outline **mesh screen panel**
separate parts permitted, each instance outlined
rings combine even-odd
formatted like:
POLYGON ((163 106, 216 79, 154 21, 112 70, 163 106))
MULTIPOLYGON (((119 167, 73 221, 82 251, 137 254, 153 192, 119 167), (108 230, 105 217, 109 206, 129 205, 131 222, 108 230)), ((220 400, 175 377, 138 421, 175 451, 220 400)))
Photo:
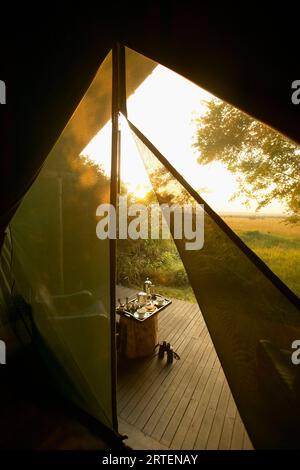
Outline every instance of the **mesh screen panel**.
MULTIPOLYGON (((185 250, 186 238, 174 239, 179 252, 224 370, 240 412, 255 447, 263 448, 293 447, 298 446, 296 429, 300 414, 298 402, 299 392, 299 373, 297 368, 291 361, 291 345, 294 340, 300 338, 300 325, 299 306, 293 297, 289 299, 274 282, 244 251, 224 227, 217 215, 213 216, 210 208, 205 205, 204 245, 201 250, 185 250)), ((160 204, 190 202, 203 200, 181 184, 163 164, 164 158, 132 124, 131 126, 139 151, 160 204)))
POLYGON ((32 307, 34 319, 42 338, 46 356, 52 366, 58 386, 80 406, 112 429, 111 358, 110 329, 111 325, 110 311, 109 256, 109 240, 98 240, 96 233, 96 209, 99 204, 110 200, 110 164, 101 165, 103 161, 109 162, 111 133, 108 131, 104 144, 97 147, 97 160, 79 155, 82 151, 109 118, 111 111, 112 61, 111 52, 102 64, 88 91, 48 157, 38 177, 26 195, 11 223, 13 247, 13 274, 16 281, 15 291, 22 294, 32 307))

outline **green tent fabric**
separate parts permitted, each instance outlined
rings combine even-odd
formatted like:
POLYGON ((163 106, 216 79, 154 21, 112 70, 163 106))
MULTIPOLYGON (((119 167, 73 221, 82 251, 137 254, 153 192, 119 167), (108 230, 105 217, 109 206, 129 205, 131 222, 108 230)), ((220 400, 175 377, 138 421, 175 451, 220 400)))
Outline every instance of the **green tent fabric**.
MULTIPOLYGON (((204 244, 201 250, 187 250, 185 244, 189 241, 184 237, 174 239, 208 328, 245 425, 256 448, 297 447, 297 436, 296 431, 299 418, 299 407, 290 410, 290 402, 292 396, 297 393, 296 367, 291 363, 291 352, 289 365, 292 387, 290 400, 278 392, 278 381, 274 381, 272 368, 280 367, 280 361, 275 360, 267 370, 261 351, 267 340, 277 352, 280 358, 280 350, 289 351, 292 343, 300 334, 299 299, 265 266, 255 256, 212 210, 195 190, 188 185, 160 153, 134 125, 129 122, 135 140, 159 203, 176 204, 180 205, 182 201, 204 205, 204 244), (268 395, 273 387, 273 396, 268 395)), ((171 220, 170 229, 174 236, 174 228, 171 220)))
MULTIPOLYGON (((113 419, 110 330, 111 326, 109 277, 110 273, 108 240, 100 241, 96 238, 96 208, 98 204, 109 200, 110 188, 110 168, 106 175, 79 154, 109 118, 111 111, 112 81, 112 53, 105 59, 87 92, 47 159, 38 177, 25 196, 10 225, 13 276, 15 280, 14 291, 20 293, 32 307, 34 320, 47 348, 57 361, 61 373, 56 378, 62 390, 66 389, 76 403, 108 427, 113 429, 113 419)), ((103 151, 109 151, 111 137, 108 131, 103 151)), ((8 249, 8 238, 3 249, 8 249)))
MULTIPOLYGON (((114 335, 114 318, 111 311, 111 299, 115 296, 111 289, 111 263, 109 240, 98 240, 96 233, 96 207, 102 203, 109 203, 111 199, 111 170, 110 166, 111 152, 111 131, 113 71, 112 52, 110 52, 102 63, 90 86, 46 160, 37 177, 23 199, 9 226, 1 254, 1 322, 7 322, 5 310, 11 296, 19 294, 32 306, 34 319, 40 335, 43 353, 60 391, 68 395, 76 404, 113 431, 117 431, 115 389, 115 374, 116 368, 111 339, 114 335), (86 157, 85 148, 102 129, 103 133, 98 149, 99 160, 97 165, 86 157)), ((136 64, 133 60, 129 66, 129 79, 127 83, 127 94, 131 94, 156 65, 150 60, 135 73, 136 64)), ((135 52, 128 50, 129 56, 135 52)))

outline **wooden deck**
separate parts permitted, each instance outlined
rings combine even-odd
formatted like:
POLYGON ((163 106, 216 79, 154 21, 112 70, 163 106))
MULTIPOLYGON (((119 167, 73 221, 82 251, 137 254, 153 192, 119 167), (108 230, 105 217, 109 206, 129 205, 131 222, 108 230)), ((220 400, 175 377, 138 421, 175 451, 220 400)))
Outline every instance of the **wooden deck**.
MULTIPOLYGON (((221 366, 198 305, 174 299, 172 305, 159 314, 159 341, 165 340, 171 343, 175 351, 180 355, 181 359, 168 366, 165 359, 158 359, 157 353, 145 359, 127 360, 120 356, 118 367, 118 410, 120 431, 129 435, 128 445, 138 449, 251 449, 252 446, 237 409, 221 366)), ((117 297, 124 297, 133 293, 130 289, 117 287, 117 297)))

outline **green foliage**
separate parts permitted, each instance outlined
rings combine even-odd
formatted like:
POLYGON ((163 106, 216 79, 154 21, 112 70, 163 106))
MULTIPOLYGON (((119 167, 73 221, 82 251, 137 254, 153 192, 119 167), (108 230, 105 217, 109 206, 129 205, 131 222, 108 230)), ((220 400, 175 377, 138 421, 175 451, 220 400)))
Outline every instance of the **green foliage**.
POLYGON ((162 285, 174 287, 189 287, 189 282, 184 267, 177 252, 175 245, 171 240, 133 240, 128 239, 124 240, 118 240, 117 247, 117 282, 124 285, 133 286, 142 286, 146 277, 150 277, 152 281, 155 285, 162 285))
POLYGON ((200 164, 208 164, 214 161, 220 161, 232 172, 236 174, 239 185, 239 190, 235 196, 245 196, 245 204, 251 200, 255 200, 257 204, 257 209, 263 208, 276 198, 285 205, 290 216, 290 223, 300 222, 300 149, 296 144, 242 112, 228 104, 215 99, 207 103, 208 109, 205 115, 197 119, 198 128, 194 146, 200 152, 198 159, 200 164))
POLYGON ((167 297, 172 298, 178 299, 186 301, 193 303, 197 303, 197 301, 195 297, 192 289, 190 286, 180 287, 166 286, 162 286, 156 285, 155 290, 158 293, 167 297))
POLYGON ((243 232, 237 231, 238 234, 242 239, 273 271, 276 274, 300 297, 300 240, 297 238, 292 238, 285 236, 279 236, 267 233, 263 233, 257 230, 243 232))
POLYGON ((270 234, 261 233, 259 230, 255 230, 253 231, 249 231, 242 233, 242 237, 245 242, 250 245, 256 244, 254 245, 257 247, 270 248, 279 247, 287 250, 292 249, 296 249, 300 250, 300 239, 291 239, 270 234))
MULTIPOLYGON (((167 295, 170 290, 178 298, 186 298, 184 292, 186 291, 187 298, 193 298, 187 275, 175 245, 172 239, 151 239, 151 222, 149 213, 149 238, 146 240, 142 239, 134 240, 129 239, 123 240, 117 240, 117 282, 124 285, 141 288, 147 276, 150 277, 153 283, 167 295)), ((137 198, 132 194, 127 194, 128 200, 128 205, 132 203, 141 203, 149 207, 151 203, 157 204, 157 200, 153 192, 148 192, 144 198, 137 198)), ((157 184, 165 190, 170 181, 169 175, 164 172, 156 172, 157 184)), ((122 188, 122 194, 126 194, 126 188, 122 188)), ((132 219, 128 216, 128 225, 132 219)), ((161 230, 161 218, 159 224, 161 230)))

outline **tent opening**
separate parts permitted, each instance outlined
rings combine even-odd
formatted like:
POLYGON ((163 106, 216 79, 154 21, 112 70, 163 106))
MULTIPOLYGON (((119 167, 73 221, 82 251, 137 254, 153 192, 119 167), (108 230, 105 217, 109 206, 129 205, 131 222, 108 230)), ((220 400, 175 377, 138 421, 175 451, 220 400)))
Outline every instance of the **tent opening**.
MULTIPOLYGON (((121 137, 120 192, 119 215, 126 201, 127 214, 122 214, 128 228, 135 219, 135 210, 147 210, 147 225, 142 234, 143 238, 132 239, 119 236, 117 240, 117 274, 116 279, 118 372, 117 379, 117 404, 119 428, 120 432, 129 436, 128 444, 135 448, 176 449, 216 449, 221 448, 250 449, 252 445, 238 411, 195 296, 179 253, 171 234, 167 220, 164 216, 134 138, 125 119, 121 119, 120 129, 121 137), (151 294, 143 307, 143 296, 139 298, 145 289, 145 281, 151 285, 151 294), (159 305, 165 303, 164 309, 159 305)), ((167 186, 172 182, 165 169, 156 169, 155 182, 167 186)), ((189 198, 169 195, 168 202, 177 204, 188 203, 189 198)))
MULTIPOLYGON (((30 307, 37 336, 38 348, 58 389, 80 408, 119 437, 118 431, 134 437, 133 445, 159 449, 280 448, 297 446, 297 430, 300 414, 298 400, 300 376, 293 358, 293 344, 300 336, 299 297, 299 147, 245 114, 159 64, 127 48, 117 55, 117 48, 108 55, 10 223, 1 254, 1 312, 20 295, 30 307), (199 246, 191 248, 191 231, 195 237, 199 213, 199 246), (168 219, 162 207, 176 207, 168 219), (180 212, 186 205, 191 209, 180 212)), ((11 320, 3 313, 0 320, 8 324, 11 320)))

